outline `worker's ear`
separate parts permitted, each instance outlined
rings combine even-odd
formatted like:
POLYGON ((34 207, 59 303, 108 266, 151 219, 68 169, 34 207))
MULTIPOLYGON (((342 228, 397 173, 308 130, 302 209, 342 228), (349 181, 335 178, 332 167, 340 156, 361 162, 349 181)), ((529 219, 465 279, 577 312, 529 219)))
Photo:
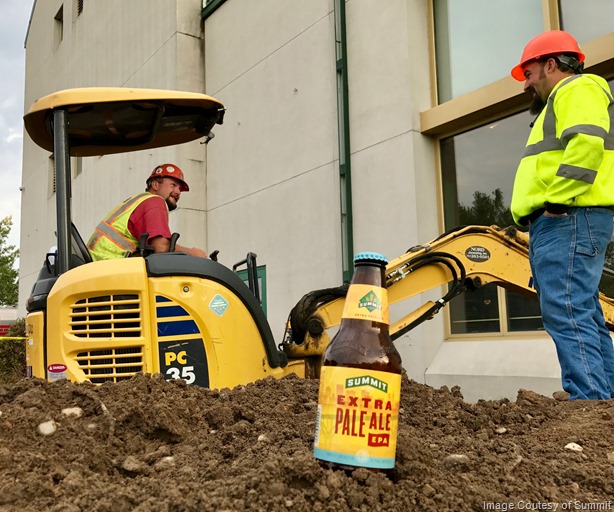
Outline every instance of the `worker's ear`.
POLYGON ((551 73, 555 71, 558 67, 557 62, 554 58, 550 58, 546 61, 545 66, 545 71, 551 73))

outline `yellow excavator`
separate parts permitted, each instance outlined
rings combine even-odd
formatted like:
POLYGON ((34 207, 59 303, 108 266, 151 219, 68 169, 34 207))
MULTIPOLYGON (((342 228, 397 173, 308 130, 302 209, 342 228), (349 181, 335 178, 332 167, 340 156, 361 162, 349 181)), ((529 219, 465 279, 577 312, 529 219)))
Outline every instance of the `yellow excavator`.
MULTIPOLYGON (((138 373, 161 373, 166 379, 183 379, 189 384, 213 388, 233 387, 270 376, 280 378, 290 373, 309 378, 318 378, 321 359, 335 327, 340 323, 347 285, 308 292, 290 312, 283 340, 277 345, 259 301, 255 257, 247 257, 248 285, 232 270, 214 260, 194 257, 174 250, 175 234, 168 253, 149 253, 142 245, 132 257, 93 262, 71 218, 70 198, 71 182, 70 157, 104 155, 185 143, 202 138, 210 141, 214 124, 222 124, 225 110, 222 102, 203 94, 150 89, 108 88, 86 88, 61 91, 37 100, 24 117, 25 129, 36 144, 54 154, 56 185, 57 250, 47 254, 26 306, 26 356, 29 376, 53 380, 89 381, 98 384, 128 379, 138 373)), ((512 227, 465 226, 449 232, 424 245, 414 247, 388 264, 386 271, 389 302, 395 304, 422 293, 445 285, 445 295, 412 311, 390 325, 393 340, 434 315, 456 295, 492 282, 535 299, 528 261, 528 236, 512 227)), ((601 301, 608 325, 614 325, 614 301, 602 294, 601 301)))

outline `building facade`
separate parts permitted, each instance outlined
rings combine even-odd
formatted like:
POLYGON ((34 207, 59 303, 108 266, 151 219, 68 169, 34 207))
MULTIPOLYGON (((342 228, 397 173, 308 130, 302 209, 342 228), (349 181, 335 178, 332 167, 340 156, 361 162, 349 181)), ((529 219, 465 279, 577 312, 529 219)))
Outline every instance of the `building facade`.
MULTIPOLYGON (((391 259, 459 224, 500 224, 510 221, 508 210, 513 179, 529 130, 528 98, 509 74, 527 41, 545 29, 563 28, 575 35, 587 57, 587 70, 614 78, 614 35, 607 21, 614 13, 614 6, 602 0, 516 0, 389 0, 383 3, 364 0, 258 0, 142 0, 50 0, 34 3, 26 44, 25 110, 37 98, 64 88, 91 86, 145 87, 205 92, 223 102, 227 109, 224 125, 215 127, 216 138, 207 146, 198 143, 132 154, 73 160, 73 218, 84 239, 110 207, 143 188, 145 179, 156 164, 171 161, 183 168, 190 186, 172 217, 173 228, 181 234, 181 242, 220 251, 219 261, 230 267, 250 252, 256 252, 266 290, 266 310, 274 335, 281 341, 289 309, 310 290, 338 285, 351 276, 351 255, 364 250, 379 251, 391 259)), ((457 297, 444 312, 396 341, 410 378, 438 387, 459 385, 466 399, 513 397, 521 386, 546 394, 560 388, 560 376, 553 343, 543 332, 536 303, 489 284, 477 292, 457 297)), ((52 156, 34 145, 24 134, 20 275, 20 312, 23 308, 48 248, 54 244, 55 221, 52 156)), ((393 317, 443 295, 440 286, 391 310, 393 317)))

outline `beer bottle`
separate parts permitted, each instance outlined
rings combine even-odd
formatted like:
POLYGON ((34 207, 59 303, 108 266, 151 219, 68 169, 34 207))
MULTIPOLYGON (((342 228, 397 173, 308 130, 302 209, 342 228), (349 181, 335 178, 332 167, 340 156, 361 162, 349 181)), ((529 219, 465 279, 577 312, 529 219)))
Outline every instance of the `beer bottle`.
POLYGON ((377 471, 387 472, 394 467, 398 426, 402 366, 400 357, 389 335, 389 313, 385 277, 386 257, 378 253, 368 252, 357 254, 354 259, 354 274, 347 293, 340 328, 325 351, 322 361, 318 402, 318 414, 314 447, 314 455, 324 466, 349 470, 364 467, 377 471))

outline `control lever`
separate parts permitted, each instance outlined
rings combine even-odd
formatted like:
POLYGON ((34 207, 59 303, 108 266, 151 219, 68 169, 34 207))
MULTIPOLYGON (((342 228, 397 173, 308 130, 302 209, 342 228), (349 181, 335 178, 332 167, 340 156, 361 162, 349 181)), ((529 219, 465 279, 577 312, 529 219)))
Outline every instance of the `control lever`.
POLYGON ((176 248, 176 244, 178 239, 180 236, 180 234, 178 233, 173 233, 170 240, 169 251, 170 252, 175 252, 176 248))
POLYGON ((125 257, 140 256, 145 257, 155 252, 152 246, 147 245, 147 241, 149 237, 148 233, 146 232, 140 235, 139 243, 133 252, 128 251, 125 255, 125 257))
POLYGON ((213 261, 218 261, 218 258, 219 250, 214 250, 209 256, 209 258, 213 261))

